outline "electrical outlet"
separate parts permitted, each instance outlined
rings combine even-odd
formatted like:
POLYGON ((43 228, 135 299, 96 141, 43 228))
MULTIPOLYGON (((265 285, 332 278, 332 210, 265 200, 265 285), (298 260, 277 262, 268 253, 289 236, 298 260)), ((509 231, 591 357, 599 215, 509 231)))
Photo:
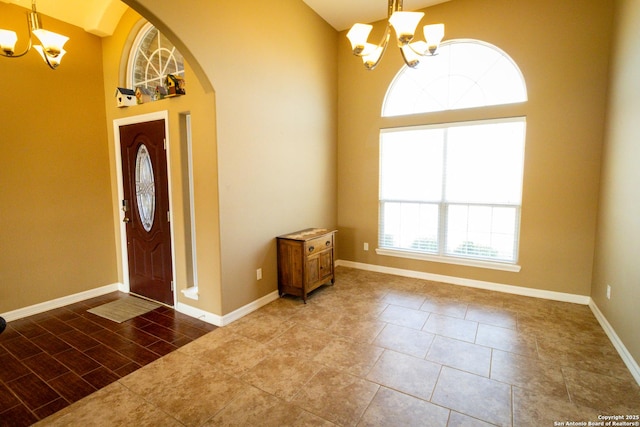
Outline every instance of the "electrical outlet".
POLYGON ((369 249, 369 245, 366 241, 364 244, 364 251, 368 251, 369 249))
POLYGON ((261 280, 262 278, 262 269, 260 268, 259 267, 256 271, 256 278, 257 280, 261 280))
POLYGON ((607 299, 611 300, 611 286, 609 285, 607 285, 606 295, 607 299))

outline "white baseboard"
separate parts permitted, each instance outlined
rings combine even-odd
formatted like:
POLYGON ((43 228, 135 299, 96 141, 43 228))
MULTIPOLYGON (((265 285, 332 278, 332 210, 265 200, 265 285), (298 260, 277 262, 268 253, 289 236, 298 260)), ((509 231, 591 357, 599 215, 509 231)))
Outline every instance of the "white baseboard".
POLYGON ((223 326, 223 317, 195 307, 179 302, 177 302, 175 306, 175 310, 179 312, 194 318, 198 319, 216 326, 223 326))
POLYGON ((335 266, 341 266, 402 276, 446 283, 513 294, 565 302, 588 305, 591 299, 589 296, 557 292, 496 283, 463 278, 435 274, 395 268, 362 263, 342 260, 337 260, 335 266))
POLYGON ((615 331, 601 311, 600 311, 595 302, 591 299, 589 306, 594 315, 618 352, 638 384, 640 386, 640 367, 626 347, 618 336, 615 331))
POLYGON ((223 316, 218 315, 178 302, 175 308, 178 311, 182 313, 220 327, 225 326, 235 321, 271 302, 279 298, 278 291, 274 291, 244 306, 239 308, 228 314, 223 316))
POLYGON ((221 326, 227 325, 262 307, 279 298, 279 294, 277 290, 276 290, 244 306, 239 308, 228 314, 223 316, 223 325, 221 326))
POLYGON ((44 312, 85 300, 114 292, 119 290, 121 284, 116 283, 108 285, 86 291, 52 300, 26 307, 1 314, 8 322, 44 312))
MULTIPOLYGON (((82 301, 117 291, 128 293, 127 287, 119 282, 113 284, 104 286, 75 294, 59 298, 41 303, 0 314, 7 322, 12 321, 51 310, 82 301)), ((276 290, 224 316, 217 315, 191 306, 183 303, 178 302, 175 307, 176 311, 180 312, 189 316, 200 319, 208 323, 218 326, 225 326, 242 317, 277 299, 279 294, 276 290)))

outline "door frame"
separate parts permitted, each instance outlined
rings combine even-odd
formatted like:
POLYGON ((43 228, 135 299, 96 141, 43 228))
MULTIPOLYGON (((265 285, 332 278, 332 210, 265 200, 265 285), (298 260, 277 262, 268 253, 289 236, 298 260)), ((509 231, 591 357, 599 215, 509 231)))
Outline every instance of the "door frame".
POLYGON ((120 233, 121 258, 123 279, 121 290, 123 292, 130 293, 128 254, 126 230, 126 225, 122 220, 124 216, 121 204, 124 197, 123 180, 122 159, 119 128, 123 126, 159 120, 164 120, 166 145, 165 153, 167 166, 167 177, 170 217, 171 262, 172 268, 172 280, 174 284, 174 297, 173 306, 175 307, 177 303, 175 252, 175 234, 173 216, 172 180, 171 176, 169 125, 169 115, 167 110, 122 118, 113 120, 115 165, 118 197, 116 203, 116 207, 120 233))

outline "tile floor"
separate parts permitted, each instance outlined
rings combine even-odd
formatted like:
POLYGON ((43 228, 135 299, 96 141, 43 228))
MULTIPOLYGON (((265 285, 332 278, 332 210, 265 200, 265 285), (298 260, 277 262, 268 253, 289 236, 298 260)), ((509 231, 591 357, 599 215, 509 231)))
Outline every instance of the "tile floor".
POLYGON ((554 422, 598 421, 598 415, 640 415, 640 389, 588 307, 486 291, 339 267, 334 287, 323 287, 314 292, 305 306, 298 298, 283 297, 232 324, 209 333, 118 380, 40 422, 44 425, 113 426, 117 425, 192 426, 238 425, 277 426, 353 425, 370 426, 555 426, 554 422))
POLYGON ((177 313, 164 306, 131 320, 120 324, 89 313, 87 309, 121 298, 133 298, 125 294, 115 292, 110 294, 11 322, 0 337, 0 426, 27 426, 60 410, 96 391, 213 330, 214 326, 177 313))

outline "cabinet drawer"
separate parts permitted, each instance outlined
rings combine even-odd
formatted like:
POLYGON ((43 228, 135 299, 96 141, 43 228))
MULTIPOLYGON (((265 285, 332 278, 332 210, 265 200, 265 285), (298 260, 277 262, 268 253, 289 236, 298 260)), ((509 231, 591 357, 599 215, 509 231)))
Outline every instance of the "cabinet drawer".
POLYGON ((307 241, 305 244, 305 255, 311 255, 319 252, 333 247, 333 234, 327 234, 325 236, 307 241))

